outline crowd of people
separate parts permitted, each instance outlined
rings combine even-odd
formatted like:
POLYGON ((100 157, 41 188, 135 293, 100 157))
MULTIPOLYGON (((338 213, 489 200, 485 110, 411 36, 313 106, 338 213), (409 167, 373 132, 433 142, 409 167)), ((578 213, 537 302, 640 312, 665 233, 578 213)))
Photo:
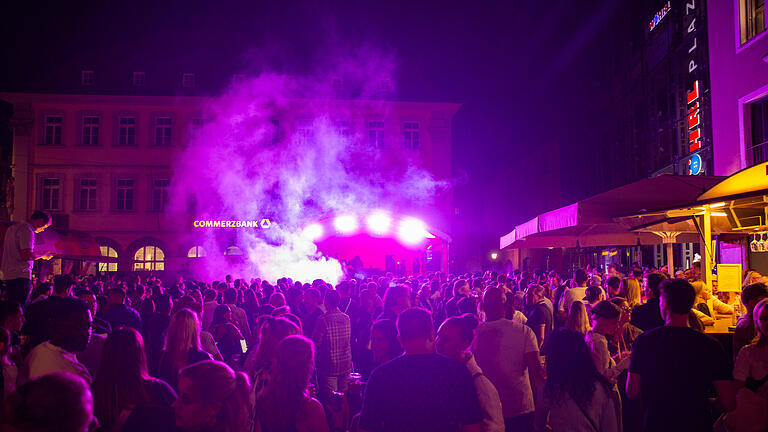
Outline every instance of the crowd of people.
MULTIPOLYGON (((33 283, 6 280, 0 305, 0 352, 3 406, 0 429, 19 431, 213 431, 217 432, 330 431, 649 431, 766 430, 768 421, 768 288, 763 281, 747 280, 739 299, 719 298, 696 272, 673 275, 637 266, 624 275, 612 267, 607 275, 595 268, 577 269, 567 281, 555 272, 480 273, 453 275, 437 272, 408 277, 352 278, 338 282, 224 278, 219 281, 174 280, 170 282, 140 274, 71 277, 64 275, 33 283), (704 332, 706 318, 740 312, 731 353, 704 332)), ((35 259, 30 255, 22 248, 21 260, 35 259)))

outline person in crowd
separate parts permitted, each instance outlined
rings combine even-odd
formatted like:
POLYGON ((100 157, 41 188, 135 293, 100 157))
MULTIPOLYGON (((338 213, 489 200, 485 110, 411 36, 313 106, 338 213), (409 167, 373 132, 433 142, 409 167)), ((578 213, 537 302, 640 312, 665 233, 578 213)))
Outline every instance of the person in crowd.
POLYGON ((51 314, 51 309, 64 298, 71 297, 74 283, 71 277, 67 275, 56 275, 53 280, 52 294, 49 298, 29 305, 25 310, 24 314, 25 320, 21 333, 27 337, 27 341, 23 349, 27 353, 39 344, 49 339, 49 321, 51 314))
MULTIPOLYGON (((252 326, 255 322, 259 314, 260 306, 256 293, 253 289, 246 289, 243 294, 243 302, 240 306, 245 313, 249 326, 252 326)), ((292 312, 295 308, 291 307, 292 312)))
POLYGON ((237 328, 244 338, 250 339, 251 332, 247 315, 244 310, 237 306, 238 290, 234 288, 228 288, 223 295, 224 304, 228 305, 231 312, 232 317, 231 321, 237 328))
POLYGON ((93 333, 104 335, 109 334, 112 330, 112 326, 108 321, 97 315, 98 309, 98 300, 95 294, 88 290, 81 290, 76 293, 76 296, 88 304, 93 321, 93 333))
POLYGON ((214 311, 219 304, 216 300, 217 296, 217 291, 209 288, 203 292, 203 299, 204 301, 202 307, 202 328, 209 329, 213 319, 213 315, 214 311))
POLYGON ((580 301, 576 301, 571 304, 571 307, 565 325, 568 330, 576 331, 584 335, 589 331, 591 327, 588 313, 584 304, 580 301))
POLYGON ((495 387, 488 378, 484 376, 473 355, 468 349, 474 337, 474 331, 478 324, 477 318, 471 314, 464 314, 458 317, 451 317, 442 324, 438 331, 436 342, 437 352, 447 357, 454 358, 466 365, 473 379, 481 407, 484 413, 483 430, 489 432, 505 432, 501 401, 495 387))
POLYGON ((18 302, 23 308, 28 304, 32 286, 32 270, 33 262, 38 259, 50 259, 54 255, 49 251, 42 251, 34 250, 35 242, 35 234, 39 234, 51 225, 51 216, 46 212, 38 210, 33 212, 28 221, 21 221, 6 229, 4 240, 2 259, 0 266, 5 286, 5 299, 18 302))
POLYGON ((751 343, 755 338, 757 334, 754 319, 753 311, 757 303, 768 297, 768 286, 763 283, 759 282, 743 287, 741 294, 741 301, 747 312, 740 317, 734 330, 733 339, 733 353, 734 357, 738 354, 741 348, 751 343))
POLYGON ((572 303, 576 301, 581 301, 586 295, 588 275, 584 269, 577 269, 574 273, 573 278, 574 286, 564 292, 558 306, 558 311, 564 315, 569 313, 572 303))
POLYGON ((445 304, 445 308, 446 318, 459 315, 458 304, 463 298, 467 298, 471 292, 469 282, 465 279, 459 279, 454 282, 453 287, 452 296, 450 300, 445 304))
POLYGON ((625 298, 630 305, 630 307, 634 307, 640 305, 642 298, 642 294, 640 284, 634 277, 621 279, 619 291, 619 296, 625 298))
POLYGON ((176 398, 176 394, 167 383, 149 376, 143 340, 137 331, 129 327, 125 327, 116 330, 107 337, 102 357, 102 363, 93 385, 94 412, 101 426, 107 430, 124 431, 131 430, 138 431, 171 429, 174 425, 173 414, 170 406, 176 398))
POLYGON ((16 362, 21 362, 23 358, 21 351, 21 342, 20 333, 24 322, 23 311, 19 303, 5 300, 0 302, 0 327, 5 328, 9 333, 9 340, 7 344, 8 356, 16 362))
POLYGON ((605 300, 605 296, 601 287, 596 285, 588 286, 585 296, 582 300, 582 302, 585 306, 588 316, 593 306, 602 301, 605 300))
POLYGON ((159 357, 164 345, 173 307, 173 301, 170 294, 165 293, 154 296, 155 312, 149 315, 143 322, 144 331, 142 333, 143 339, 145 343, 147 361, 151 371, 155 371, 158 364, 159 357))
POLYGON ((88 305, 81 300, 73 297, 67 297, 59 300, 50 309, 49 330, 50 340, 37 345, 27 356, 25 360, 25 369, 26 375, 23 380, 32 379, 54 372, 68 372, 78 375, 90 384, 92 381, 92 377, 85 365, 79 362, 75 353, 85 351, 91 338, 91 330, 92 322, 88 305))
POLYGON ((212 335, 225 363, 232 365, 235 358, 243 354, 241 342, 244 338, 237 327, 233 322, 233 320, 230 304, 221 304, 215 309, 210 329, 209 330, 212 335))
POLYGON ((314 330, 312 338, 317 348, 316 353, 316 365, 319 391, 318 396, 323 403, 327 403, 332 392, 346 392, 349 374, 353 369, 351 354, 351 325, 350 318, 338 309, 340 298, 338 291, 330 289, 325 292, 324 305, 327 312, 319 317, 314 330))
POLYGON ((540 285, 530 285, 526 292, 526 303, 528 307, 528 319, 526 323, 533 331, 537 340, 540 351, 546 338, 553 329, 553 311, 551 302, 547 303, 544 286, 540 285))
POLYGON ((543 370, 539 356, 538 343, 534 332, 528 327, 504 318, 504 293, 498 288, 487 288, 483 296, 482 308, 486 315, 486 321, 478 326, 471 350, 484 374, 494 385, 498 391, 502 404, 505 425, 507 431, 530 431, 533 427, 534 402, 531 383, 536 386, 543 382, 543 370))
POLYGON ((688 328, 688 319, 695 297, 695 292, 690 283, 682 279, 672 279, 663 282, 660 287, 660 309, 666 325, 643 333, 636 338, 632 351, 630 369, 625 392, 632 399, 642 399, 644 412, 643 431, 699 431, 712 430, 712 421, 707 415, 709 404, 710 386, 714 386, 721 403, 729 412, 735 405, 731 382, 732 376, 727 355, 716 339, 688 328), (659 359, 669 359, 670 361, 659 363, 659 359))
POLYGON ((308 395, 308 387, 314 364, 313 344, 310 340, 302 336, 295 335, 284 338, 277 347, 272 379, 261 396, 256 399, 254 428, 254 432, 285 431, 312 432, 323 432, 329 430, 323 405, 315 399, 308 395))
POLYGON ((587 332, 585 339, 590 349, 597 370, 615 385, 618 375, 629 367, 629 353, 623 352, 612 356, 609 349, 607 337, 615 335, 618 329, 621 309, 610 301, 603 301, 598 303, 591 311, 592 321, 592 329, 587 332))
POLYGON ((397 330, 395 321, 385 319, 376 321, 371 328, 371 348, 373 360, 372 367, 363 377, 367 379, 372 369, 392 360, 402 354, 403 350, 401 345, 397 338, 397 330))
POLYGON ((39 301, 45 300, 47 298, 51 295, 52 287, 52 283, 48 282, 43 282, 36 285, 37 286, 33 286, 32 293, 30 297, 30 302, 33 303, 39 301))
POLYGON ((305 312, 303 316, 301 316, 302 322, 302 326, 304 330, 304 336, 311 337, 318 319, 324 312, 320 306, 321 299, 319 290, 315 288, 310 288, 304 292, 303 303, 305 312))
POLYGON ((733 375, 738 389, 746 387, 749 390, 764 397, 768 394, 768 353, 768 299, 763 299, 758 302, 753 311, 753 318, 758 337, 756 341, 742 348, 736 358, 733 375))
MULTIPOLYGON (((505 313, 504 318, 520 324, 527 324, 527 318, 520 309, 525 306, 525 291, 519 291, 517 292, 504 292, 505 304, 504 302, 505 313)), ((467 301, 467 299, 461 299, 463 300, 459 303, 467 301)), ((460 310, 459 313, 466 313, 460 310)), ((471 296, 469 299, 474 300, 471 296)))
POLYGON ((610 277, 606 280, 606 284, 607 294, 609 299, 611 298, 620 296, 620 288, 621 280, 617 277, 610 277))
POLYGON ((160 355, 157 371, 154 376, 177 388, 178 380, 178 371, 185 366, 198 362, 211 359, 210 355, 201 349, 200 336, 200 323, 196 313, 188 309, 182 309, 174 314, 171 318, 168 329, 164 348, 160 355))
POLYGON ((248 399, 250 384, 245 374, 241 372, 236 372, 225 363, 211 360, 205 360, 185 367, 179 371, 179 386, 178 397, 173 404, 177 428, 182 432, 212 431, 217 432, 236 432, 247 431, 251 423, 251 413, 248 399))
POLYGON ((400 313, 406 309, 410 308, 411 304, 410 288, 406 285, 398 284, 387 288, 383 300, 383 312, 379 315, 377 319, 387 319, 396 320, 400 313))
POLYGON ((69 432, 88 432, 94 420, 93 415, 93 399, 90 389, 89 384, 78 375, 65 372, 56 372, 39 377, 24 384, 6 398, 3 414, 0 418, 0 429, 12 431, 46 431, 69 432))
POLYGON ((745 278, 741 287, 745 287, 752 284, 759 283, 764 283, 768 282, 765 277, 764 277, 758 272, 750 268, 745 274, 745 278))
POLYGON ((283 317, 275 318, 271 316, 267 316, 266 321, 261 325, 259 344, 257 349, 251 351, 247 356, 245 364, 245 369, 251 378, 253 399, 258 398, 266 387, 270 380, 276 351, 279 344, 284 338, 293 335, 298 335, 301 331, 299 327, 291 321, 283 317))
POLYGON ((107 289, 107 305, 102 315, 103 319, 109 322, 112 328, 115 329, 122 327, 130 327, 140 332, 142 331, 142 322, 141 317, 138 311, 132 307, 126 304, 126 292, 120 288, 107 289))
POLYGON ((547 353, 546 380, 543 391, 538 393, 534 425, 536 431, 609 432, 620 432, 621 419, 616 416, 617 409, 613 386, 596 368, 589 349, 580 333, 565 329, 558 329, 553 332, 548 340, 546 349, 547 353))
POLYGON ((0 383, 0 400, 2 400, 16 389, 19 376, 18 366, 9 359, 11 348, 11 333, 5 328, 0 326, 0 379, 3 379, 0 383))
POLYGON ((632 310, 627 301, 621 297, 614 297, 609 301, 621 309, 621 313, 616 333, 608 337, 608 346, 612 356, 622 353, 630 353, 635 339, 642 331, 630 323, 632 310))
MULTIPOLYGON (((397 320, 399 338, 405 350, 405 354, 375 369, 367 384, 359 424, 359 431, 380 431, 384 432, 405 431, 479 431, 482 427, 483 414, 471 376, 465 365, 458 361, 435 353, 435 334, 431 314, 422 308, 410 308, 401 312, 397 320)), ((503 308, 498 304, 499 314, 503 313, 503 308)))
POLYGON ((630 323, 643 331, 645 331, 662 326, 666 323, 661 315, 660 308, 660 290, 659 288, 661 283, 666 280, 666 276, 662 273, 651 273, 646 277, 645 292, 647 303, 633 307, 630 323))

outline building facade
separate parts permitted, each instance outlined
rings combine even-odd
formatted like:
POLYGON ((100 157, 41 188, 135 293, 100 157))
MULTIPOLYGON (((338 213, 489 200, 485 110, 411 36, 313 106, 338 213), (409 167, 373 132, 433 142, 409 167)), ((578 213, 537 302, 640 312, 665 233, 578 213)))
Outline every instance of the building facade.
MULTIPOLYGON (((12 179, 8 186, 10 219, 17 221, 26 219, 35 209, 49 210, 54 216, 54 228, 87 232, 96 238, 103 255, 118 259, 116 263, 102 263, 99 268, 106 271, 151 271, 184 272, 202 253, 194 238, 194 227, 181 224, 166 211, 175 161, 202 122, 204 108, 215 100, 207 97, 187 96, 144 96, 130 95, 1 93, 0 99, 13 105, 11 124, 13 131, 12 179)), ((422 164, 437 180, 451 177, 451 122, 459 106, 455 104, 352 100, 328 100, 329 112, 346 113, 345 124, 354 134, 374 141, 377 146, 385 145, 388 151, 414 151, 422 164)), ((429 221, 444 231, 449 224, 452 207, 452 195, 448 192, 436 198, 429 221)), ((279 120, 281 135, 290 136, 300 128, 305 117, 302 101, 296 101, 294 109, 279 120)), ((232 254, 234 244, 206 254, 232 254)))

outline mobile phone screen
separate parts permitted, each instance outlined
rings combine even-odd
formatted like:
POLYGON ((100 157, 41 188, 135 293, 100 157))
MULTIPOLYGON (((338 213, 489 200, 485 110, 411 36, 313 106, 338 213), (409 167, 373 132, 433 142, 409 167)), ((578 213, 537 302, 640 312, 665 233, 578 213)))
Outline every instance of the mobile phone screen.
POLYGON ((241 339, 240 342, 242 352, 245 353, 247 352, 247 344, 245 339, 241 339))

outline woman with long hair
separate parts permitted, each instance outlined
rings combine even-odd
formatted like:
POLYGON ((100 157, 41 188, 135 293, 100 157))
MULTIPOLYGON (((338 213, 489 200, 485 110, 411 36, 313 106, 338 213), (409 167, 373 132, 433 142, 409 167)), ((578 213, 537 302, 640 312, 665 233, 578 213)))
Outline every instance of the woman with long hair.
POLYGON ((574 301, 571 305, 566 321, 565 328, 578 332, 584 335, 591 329, 589 318, 584 304, 580 301, 574 301))
POLYGON ((625 278, 621 280, 619 288, 619 296, 624 297, 632 308, 633 308, 641 303, 642 295, 641 287, 637 279, 633 278, 625 278))
POLYGON ((504 432, 505 426, 500 398, 494 385, 484 376, 473 355, 468 349, 474 337, 474 331, 478 324, 477 318, 471 314, 465 314, 448 318, 439 328, 436 340, 436 348, 438 353, 457 360, 465 364, 473 378, 479 401, 484 414, 483 423, 485 432, 504 432))
POLYGON ((250 387, 247 376, 241 372, 236 372, 223 362, 208 360, 189 365, 179 371, 179 397, 173 405, 176 421, 176 426, 183 432, 196 432, 200 431, 221 432, 236 432, 247 431, 250 425, 250 411, 248 397, 250 387))
POLYGON ((177 388, 178 379, 177 374, 180 369, 190 364, 211 359, 210 355, 201 349, 200 336, 200 323, 196 313, 188 309, 182 309, 173 314, 168 327, 164 349, 161 353, 156 376, 177 388))
POLYGON ((364 378, 366 379, 372 370, 380 365, 389 361, 402 354, 403 350, 397 336, 397 330, 395 322, 391 320, 383 319, 385 320, 378 320, 371 326, 371 348, 373 359, 372 368, 366 371, 364 378))
POLYGON ((320 432, 329 431, 323 407, 316 399, 310 397, 308 393, 308 384, 314 368, 314 351, 312 341, 302 336, 295 335, 286 337, 279 343, 272 368, 272 379, 261 396, 256 399, 255 411, 254 432, 287 432, 292 431, 305 432, 320 432))
POLYGON ((240 341, 244 338, 242 334, 232 320, 232 311, 229 304, 223 304, 217 306, 214 310, 213 317, 209 331, 213 336, 224 360, 228 364, 233 365, 234 358, 243 354, 240 341))
POLYGON ((286 337, 300 334, 299 328, 291 321, 285 318, 276 318, 270 317, 262 324, 261 329, 259 343, 258 347, 248 355, 245 364, 245 369, 251 378, 253 394, 251 399, 255 400, 266 387, 269 381, 273 363, 278 345, 286 337))
POLYGON ((105 431, 140 430, 147 426, 154 426, 158 428, 173 427, 173 417, 170 406, 176 398, 176 394, 166 382, 148 376, 144 344, 141 336, 135 329, 123 327, 113 331, 106 339, 102 353, 101 366, 93 384, 94 413, 105 431))
POLYGON ((536 405, 534 426, 536 430, 545 430, 548 424, 553 432, 565 431, 580 432, 619 432, 620 419, 616 417, 617 409, 613 386, 597 369, 582 334, 566 329, 558 329, 551 333, 546 344, 547 360, 547 378, 542 392, 536 405))

